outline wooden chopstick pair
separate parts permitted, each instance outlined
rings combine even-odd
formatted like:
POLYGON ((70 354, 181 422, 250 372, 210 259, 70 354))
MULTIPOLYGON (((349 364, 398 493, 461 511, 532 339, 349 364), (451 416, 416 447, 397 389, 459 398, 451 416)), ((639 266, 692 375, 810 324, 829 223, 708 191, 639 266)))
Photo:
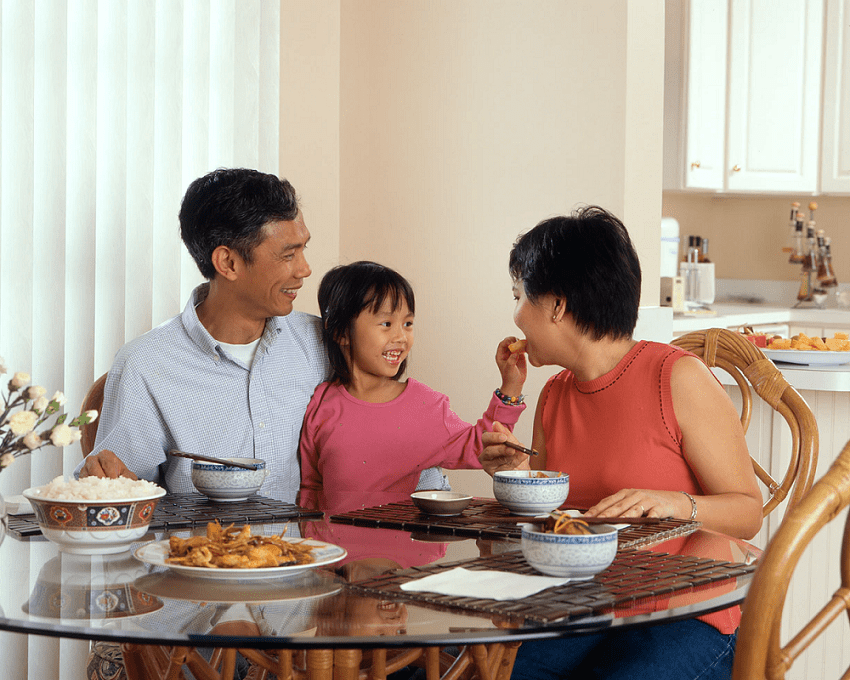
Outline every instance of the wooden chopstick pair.
POLYGON ((242 463, 226 459, 220 459, 199 454, 189 453, 173 449, 168 452, 170 455, 206 462, 220 464, 224 466, 242 468, 255 471, 259 467, 255 464, 250 464, 242 463))
MULTIPOLYGON (((643 525, 656 524, 662 521, 662 518, 652 517, 614 518, 590 517, 578 516, 573 519, 581 520, 589 524, 639 524, 643 525)), ((477 518, 472 516, 465 518, 474 523, 495 524, 529 523, 534 524, 539 524, 545 521, 546 517, 531 517, 513 516, 497 518, 492 517, 477 518)))

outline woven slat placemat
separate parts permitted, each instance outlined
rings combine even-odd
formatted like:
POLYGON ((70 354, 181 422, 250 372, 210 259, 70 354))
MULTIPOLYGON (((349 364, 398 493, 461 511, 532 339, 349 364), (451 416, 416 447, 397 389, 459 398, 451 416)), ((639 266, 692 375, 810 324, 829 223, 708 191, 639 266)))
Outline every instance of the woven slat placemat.
MULTIPOLYGON (((361 509, 342 514, 331 516, 330 521, 358 526, 398 529, 419 533, 428 533, 496 540, 510 538, 521 538, 521 528, 518 523, 492 524, 494 520, 501 518, 509 520, 513 517, 507 509, 494 499, 477 499, 473 500, 460 516, 450 517, 440 517, 423 514, 409 501, 361 509)), ((686 520, 664 519, 655 524, 645 525, 633 525, 619 531, 619 549, 630 549, 645 546, 689 534, 701 526, 700 522, 686 520)))
MULTIPOLYGON (((322 518, 322 512, 307 510, 293 504, 260 496, 253 496, 244 501, 216 503, 199 493, 189 494, 168 494, 159 501, 150 525, 150 531, 171 531, 205 526, 208 522, 218 520, 224 525, 232 523, 239 524, 249 524, 322 518)), ((8 532, 21 538, 40 535, 41 532, 34 515, 8 515, 8 532)))
POLYGON ((517 551, 446 564, 432 565, 391 572, 372 578, 348 584, 348 588, 356 593, 387 599, 395 599, 442 609, 460 609, 515 619, 546 623, 602 613, 614 609, 626 609, 647 598, 691 591, 755 571, 755 566, 694 557, 637 550, 619 553, 611 566, 590 580, 571 582, 519 600, 500 601, 441 595, 432 593, 402 591, 399 586, 409 581, 459 566, 469 570, 484 569, 526 574, 538 574, 517 551))

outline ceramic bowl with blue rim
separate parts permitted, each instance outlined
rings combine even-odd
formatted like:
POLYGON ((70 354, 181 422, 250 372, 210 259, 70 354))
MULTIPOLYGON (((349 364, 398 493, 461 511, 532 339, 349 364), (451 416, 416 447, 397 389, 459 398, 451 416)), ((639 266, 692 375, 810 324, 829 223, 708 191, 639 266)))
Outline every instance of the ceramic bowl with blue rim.
POLYGON ((616 556, 618 544, 617 528, 608 524, 592 525, 592 534, 557 534, 540 531, 541 525, 526 524, 522 526, 521 543, 521 550, 528 563, 536 570, 547 575, 582 580, 589 579, 609 566, 616 556))
POLYGON ((249 458, 223 458, 221 464, 196 461, 192 463, 191 479, 193 484, 198 491, 214 501, 219 502, 229 502, 245 500, 259 491, 268 473, 265 461, 261 459, 249 458), (228 462, 244 463, 256 466, 256 470, 251 470, 226 464, 228 462))
POLYGON ((569 475, 559 471, 514 470, 496 472, 493 478, 493 490, 495 498, 514 514, 524 516, 533 516, 547 513, 560 507, 566 501, 569 491, 569 475))
POLYGON ((55 500, 39 495, 35 489, 27 489, 22 494, 30 502, 43 535, 58 546, 64 552, 89 555, 118 553, 128 550, 133 542, 137 541, 146 534, 159 499, 166 494, 165 489, 158 488, 140 498, 101 499, 97 500, 55 500))

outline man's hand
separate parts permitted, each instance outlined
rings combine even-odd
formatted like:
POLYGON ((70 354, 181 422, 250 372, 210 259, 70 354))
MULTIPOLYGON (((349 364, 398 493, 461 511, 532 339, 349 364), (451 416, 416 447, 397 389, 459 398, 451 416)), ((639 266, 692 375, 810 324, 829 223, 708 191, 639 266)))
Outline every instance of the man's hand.
POLYGON ((525 454, 503 445, 505 441, 519 442, 508 429, 500 423, 494 422, 493 432, 483 432, 482 439, 485 447, 479 456, 483 469, 492 477, 497 471, 521 469, 526 470, 530 469, 529 457, 525 454))
POLYGON ((92 476, 104 478, 117 478, 120 476, 134 480, 138 479, 137 475, 127 468, 123 462, 111 451, 107 450, 103 450, 96 454, 87 456, 84 464, 80 472, 80 477, 92 476))

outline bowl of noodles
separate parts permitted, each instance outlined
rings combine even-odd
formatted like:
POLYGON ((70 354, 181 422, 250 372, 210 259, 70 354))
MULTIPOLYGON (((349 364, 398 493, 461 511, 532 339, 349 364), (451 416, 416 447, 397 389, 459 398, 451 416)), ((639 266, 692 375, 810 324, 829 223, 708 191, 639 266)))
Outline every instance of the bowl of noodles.
POLYGON ((159 499, 166 494, 166 490, 151 482, 124 478, 108 479, 89 477, 65 481, 63 477, 58 477, 46 485, 25 490, 22 495, 30 502, 43 535, 58 546, 64 552, 89 555, 118 553, 128 550, 131 544, 146 534, 159 499))
POLYGON ((493 478, 493 487, 494 497, 514 514, 524 516, 532 516, 547 513, 560 507, 567 498, 569 490, 569 475, 558 471, 526 470, 497 471, 493 478))

